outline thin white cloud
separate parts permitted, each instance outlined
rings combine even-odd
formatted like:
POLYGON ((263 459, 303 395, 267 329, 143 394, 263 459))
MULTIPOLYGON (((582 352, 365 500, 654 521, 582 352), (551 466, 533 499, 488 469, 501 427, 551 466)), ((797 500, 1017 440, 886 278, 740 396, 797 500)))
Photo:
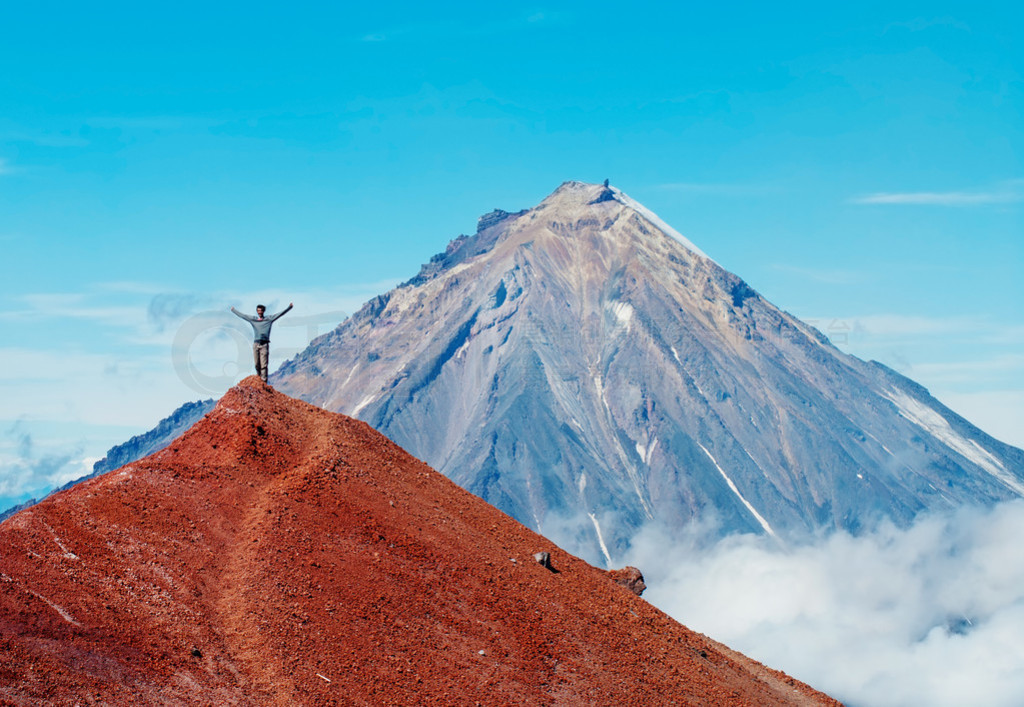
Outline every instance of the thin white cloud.
POLYGON ((975 381, 983 374, 1004 374, 1014 372, 1024 374, 1024 354, 1016 353, 1006 353, 978 359, 937 362, 919 364, 916 370, 930 378, 941 378, 950 382, 966 382, 975 381))
POLYGON ((39 293, 22 295, 16 299, 22 303, 23 308, 0 312, 0 318, 9 320, 49 318, 100 321, 116 326, 130 326, 138 321, 138 309, 130 305, 98 303, 94 298, 84 294, 39 293))
POLYGON ((955 207, 968 207, 1015 203, 1024 200, 1024 191, 1021 187, 1021 180, 1013 180, 993 189, 981 191, 956 191, 934 192, 927 191, 913 192, 877 192, 852 198, 850 203, 878 205, 913 205, 955 207))
POLYGON ((208 397, 188 388, 176 375, 169 349, 157 350, 141 355, 94 354, 70 351, 62 352, 37 349, 0 349, 0 356, 11 365, 0 379, 0 419, 28 418, 34 421, 83 425, 96 424, 129 426, 142 433, 185 401, 208 397))
POLYGON ((285 306, 292 301, 305 312, 302 316, 319 316, 321 320, 328 314, 339 318, 334 325, 369 299, 396 286, 397 278, 368 283, 355 283, 330 289, 322 288, 303 290, 261 290, 257 292, 227 292, 199 293, 168 290, 152 284, 127 281, 100 283, 88 291, 75 293, 29 293, 12 298, 14 305, 0 311, 0 321, 21 322, 36 322, 42 319, 75 320, 95 322, 112 328, 133 330, 131 343, 165 344, 170 340, 160 335, 198 312, 225 312, 232 304, 245 311, 252 309, 258 301, 273 309, 285 306))
POLYGON ((822 323, 834 323, 849 334, 849 340, 880 345, 892 345, 896 343, 919 343, 940 336, 947 341, 969 341, 976 344, 981 343, 993 348, 1024 345, 1024 327, 1003 321, 987 315, 963 315, 939 317, 885 313, 863 315, 823 314, 813 312, 811 316, 801 316, 801 320, 822 329, 822 323))
POLYGON ((932 335, 950 335, 954 334, 973 335, 994 325, 986 318, 968 316, 934 317, 893 314, 875 314, 849 317, 866 335, 884 337, 916 337, 932 335))
POLYGON ((124 293, 135 294, 155 295, 170 292, 172 289, 157 283, 126 280, 120 281, 111 281, 98 283, 94 285, 95 289, 100 292, 124 293))
POLYGON ((805 268, 783 263, 776 263, 769 266, 773 270, 784 272, 808 280, 825 284, 842 285, 862 283, 868 276, 865 272, 840 269, 814 268, 805 268))
POLYGON ((54 336, 44 339, 52 344, 8 346, 0 350, 5 365, 0 371, 0 416, 72 421, 102 418, 119 424, 147 418, 158 420, 184 401, 220 395, 251 370, 251 332, 247 324, 227 311, 230 305, 249 313, 259 301, 275 312, 294 301, 295 309, 275 325, 271 357, 272 368, 303 350, 315 338, 330 331, 372 297, 397 285, 395 279, 320 289, 200 293, 165 291, 141 282, 104 283, 85 293, 36 293, 16 298, 19 306, 0 313, 15 342, 30 340, 29 332, 62 321, 88 321, 91 332, 88 341, 67 341, 54 336))
POLYGON ((15 168, 13 168, 8 160, 4 158, 0 158, 0 176, 5 175, 13 174, 15 172, 15 168))
POLYGON ((72 134, 70 130, 52 131, 45 130, 37 131, 20 129, 16 130, 8 130, 0 133, 0 140, 7 142, 23 142, 45 147, 65 148, 70 147, 82 147, 88 145, 89 141, 76 134, 72 134))
MULTIPOLYGON (((883 360, 886 354, 893 351, 902 351, 907 348, 918 349, 923 345, 931 347, 936 339, 942 339, 945 344, 963 342, 994 344, 996 337, 1006 337, 1006 332, 990 318, 981 316, 932 317, 913 315, 890 314, 857 315, 825 314, 812 312, 810 316, 800 316, 801 321, 816 328, 828 337, 838 347, 861 358, 883 360)), ((1024 338, 1014 339, 1024 344, 1024 338)))
MULTIPOLYGON (((11 347, 1 347, 0 352, 4 364, 0 369, 0 384, 7 382, 29 382, 33 383, 54 382, 86 376, 95 376, 107 366, 110 360, 110 356, 65 350, 54 350, 11 347)), ((13 417, 22 412, 0 409, 0 416, 13 417)), ((9 399, 2 406, 7 407, 9 399)))

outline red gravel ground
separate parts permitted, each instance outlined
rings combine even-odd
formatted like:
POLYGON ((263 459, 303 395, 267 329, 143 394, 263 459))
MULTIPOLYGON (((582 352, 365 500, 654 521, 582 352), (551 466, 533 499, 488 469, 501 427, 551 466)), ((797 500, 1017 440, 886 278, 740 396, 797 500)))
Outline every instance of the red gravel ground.
POLYGON ((166 450, 57 495, 0 523, 0 703, 20 705, 153 704, 222 705, 718 705, 839 704, 822 694, 685 628, 590 565, 566 553, 440 475, 361 422, 288 398, 250 377, 226 394, 214 411, 166 450), (556 573, 541 567, 531 556, 548 550, 556 573))

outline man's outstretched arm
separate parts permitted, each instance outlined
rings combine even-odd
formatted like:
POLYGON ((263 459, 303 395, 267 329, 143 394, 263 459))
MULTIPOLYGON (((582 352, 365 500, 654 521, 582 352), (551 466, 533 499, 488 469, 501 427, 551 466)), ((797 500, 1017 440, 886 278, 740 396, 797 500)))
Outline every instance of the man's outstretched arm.
POLYGON ((246 320, 247 321, 251 322, 255 320, 255 317, 241 313, 232 306, 231 306, 229 310, 237 316, 246 320))
POLYGON ((288 307, 283 310, 279 313, 270 316, 265 318, 274 321, 285 314, 293 308, 293 303, 289 303, 288 307))

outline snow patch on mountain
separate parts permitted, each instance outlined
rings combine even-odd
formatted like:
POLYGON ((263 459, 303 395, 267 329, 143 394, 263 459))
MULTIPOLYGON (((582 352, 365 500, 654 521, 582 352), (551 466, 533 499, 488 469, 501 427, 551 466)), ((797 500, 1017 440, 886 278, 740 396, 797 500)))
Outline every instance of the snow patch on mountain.
POLYGON ((620 323, 628 325, 632 318, 634 313, 634 309, 629 303, 620 301, 614 301, 609 303, 609 310, 613 313, 620 323))
POLYGON ((587 513, 594 526, 600 548, 606 560, 608 568, 613 566, 612 560, 607 547, 605 543, 600 525, 596 516, 594 513, 587 513))
POLYGON ((658 439, 656 436, 650 443, 649 445, 645 445, 638 442, 635 443, 636 450, 644 464, 649 464, 652 456, 658 444, 658 439))
POLYGON ((758 522, 768 535, 773 536, 777 535, 765 519, 741 493, 736 485, 733 481, 722 468, 709 450, 699 443, 697 444, 709 458, 727 483, 729 487, 758 522))
POLYGON ((670 226, 653 212, 621 191, 614 187, 610 187, 611 191, 616 195, 617 200, 636 211, 653 225, 667 235, 678 241, 688 249, 694 253, 706 259, 711 260, 709 256, 701 250, 688 239, 670 226))
POLYGON ((375 400, 376 396, 374 393, 363 398, 353 409, 349 414, 353 417, 357 416, 360 411, 370 404, 375 400))
POLYGON ((886 397, 894 403, 902 416, 917 425, 957 453, 978 465, 1018 494, 1024 496, 1024 485, 1011 475, 999 460, 973 440, 967 439, 954 430, 946 419, 933 409, 923 404, 897 388, 885 392, 886 397))

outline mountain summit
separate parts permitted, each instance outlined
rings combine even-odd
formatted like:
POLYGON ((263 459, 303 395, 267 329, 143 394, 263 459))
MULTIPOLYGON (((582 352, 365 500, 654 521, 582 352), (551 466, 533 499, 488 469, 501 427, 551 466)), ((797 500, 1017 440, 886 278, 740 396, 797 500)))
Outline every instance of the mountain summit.
POLYGON ((566 182, 535 208, 513 213, 498 210, 481 218, 477 233, 455 239, 411 280, 376 299, 283 366, 275 380, 281 390, 328 409, 359 417, 466 488, 544 534, 575 533, 574 547, 611 565, 640 527, 652 521, 676 528, 713 517, 721 532, 792 534, 831 528, 857 529, 885 517, 904 523, 923 510, 1012 498, 1024 494, 1024 452, 994 440, 940 404, 920 386, 881 365, 843 354, 815 329, 777 308, 649 211, 613 186, 566 182))
POLYGON ((821 694, 685 628, 613 581, 614 577, 559 549, 418 461, 364 423, 290 399, 251 376, 226 394, 213 411, 164 451, 56 494, 0 523, 0 703, 11 704, 454 705, 641 704, 656 699, 665 704, 838 704, 821 694), (550 552, 550 568, 533 560, 536 552, 550 552))

